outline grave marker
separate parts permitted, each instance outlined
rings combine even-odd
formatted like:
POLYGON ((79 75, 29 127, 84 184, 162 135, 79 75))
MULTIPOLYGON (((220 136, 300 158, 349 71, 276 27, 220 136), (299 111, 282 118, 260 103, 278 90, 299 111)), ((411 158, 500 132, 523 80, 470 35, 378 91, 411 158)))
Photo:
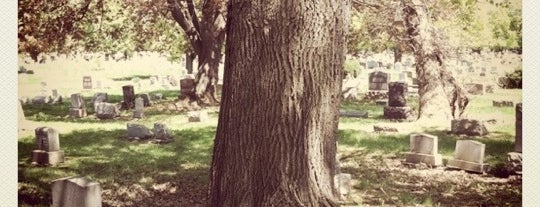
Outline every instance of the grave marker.
POLYGON ((369 74, 369 90, 388 90, 388 84, 389 74, 380 71, 376 71, 369 74))
POLYGON ((207 120, 208 120, 208 115, 206 111, 189 111, 188 114, 188 121, 191 122, 203 122, 207 120))
POLYGON ((134 108, 135 104, 135 96, 134 87, 131 85, 124 85, 126 86, 122 86, 123 94, 122 110, 123 109, 130 109, 134 108))
POLYGON ((64 162, 64 153, 61 149, 60 151, 59 135, 58 131, 52 128, 46 127, 39 127, 35 129, 36 145, 37 149, 32 151, 32 164, 49 165, 55 165, 59 163, 64 162))
POLYGON ((86 111, 84 99, 82 97, 80 93, 76 93, 71 95, 71 101, 70 116, 72 117, 79 118, 87 116, 87 111, 86 111))
POLYGON ((51 187, 52 199, 52 207, 102 207, 101 190, 100 184, 89 179, 85 177, 77 176, 73 176, 59 179, 52 181, 51 187))
POLYGON ((442 156, 438 152, 438 137, 432 135, 426 134, 410 134, 410 148, 411 148, 410 152, 405 153, 406 157, 406 162, 413 163, 424 163, 430 166, 438 166, 442 165, 442 156))
POLYGON ((135 108, 133 112, 133 117, 136 118, 143 118, 144 114, 144 100, 140 97, 139 97, 135 99, 135 108))
POLYGON ((451 133, 459 135, 478 136, 483 136, 488 134, 489 133, 483 121, 471 119, 455 119, 451 121, 451 133))
POLYGON ((92 89, 92 80, 91 76, 83 76, 83 89, 92 89))
POLYGON ((468 140, 457 140, 455 149, 454 158, 448 161, 447 167, 452 168, 456 168, 474 172, 483 173, 487 169, 487 165, 483 164, 485 149, 485 144, 476 141, 468 140))

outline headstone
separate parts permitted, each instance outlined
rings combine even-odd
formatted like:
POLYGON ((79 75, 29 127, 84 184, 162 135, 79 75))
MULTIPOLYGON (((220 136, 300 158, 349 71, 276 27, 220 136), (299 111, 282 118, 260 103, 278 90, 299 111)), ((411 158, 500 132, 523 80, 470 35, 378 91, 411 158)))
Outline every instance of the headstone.
POLYGON ((414 116, 414 112, 412 108, 407 106, 407 100, 406 100, 408 92, 408 88, 407 83, 401 82, 392 82, 388 84, 389 89, 388 92, 388 106, 385 106, 383 112, 383 116, 388 119, 401 120, 405 120, 410 119, 414 116))
POLYGON ((496 100, 491 101, 493 102, 493 106, 496 107, 514 107, 514 102, 512 101, 496 100))
POLYGON ((454 155, 454 159, 448 160, 447 167, 452 168, 456 168, 474 172, 482 173, 486 171, 487 165, 483 164, 484 158, 485 148, 485 144, 476 141, 468 140, 457 140, 454 155))
POLYGON ((131 85, 124 85, 126 86, 122 86, 123 94, 122 110, 123 109, 130 109, 134 108, 135 104, 135 96, 134 87, 131 85))
POLYGON ((160 141, 161 142, 159 143, 172 141, 173 137, 171 130, 163 123, 154 123, 154 128, 153 130, 155 139, 160 141))
POLYGON ((128 138, 132 138, 136 137, 142 139, 144 139, 151 138, 153 135, 150 129, 143 125, 134 123, 127 123, 127 136, 128 138))
POLYGON ((451 133, 458 135, 479 136, 483 136, 488 134, 489 133, 483 121, 471 119, 455 119, 451 121, 451 133))
POLYGON ((368 60, 366 64, 367 68, 368 69, 373 69, 377 67, 378 67, 378 62, 371 60, 369 62, 368 60))
POLYGON ((118 115, 119 114, 119 110, 117 109, 116 105, 110 103, 102 102, 95 102, 95 109, 96 117, 100 119, 112 119, 118 115))
POLYGON ((96 83, 96 87, 97 89, 101 89, 102 87, 102 81, 101 80, 97 80, 96 83))
POLYGON ((51 187, 52 201, 52 207, 102 207, 101 189, 100 184, 89 179, 85 177, 77 176, 73 176, 59 179, 52 181, 51 187))
POLYGON ((188 121, 191 122, 203 122, 207 120, 208 120, 208 115, 206 111, 189 111, 187 115, 188 115, 188 121))
POLYGON ((432 135, 426 134, 410 134, 410 148, 411 148, 410 152, 405 153, 406 157, 406 162, 411 163, 424 163, 430 166, 438 166, 442 165, 442 156, 438 152, 438 137, 432 135))
POLYGON ((468 93, 472 94, 473 95, 484 95, 484 84, 474 83, 470 84, 465 84, 464 86, 468 93))
POLYGON ((37 149, 32 151, 32 164, 49 165, 55 165, 64 161, 64 153, 61 149, 60 151, 59 135, 58 131, 52 128, 46 127, 39 127, 35 129, 36 143, 37 149))
POLYGON ((93 102, 95 106, 96 103, 107 102, 108 100, 108 95, 107 93, 99 92, 94 94, 92 99, 91 100, 92 104, 93 102))
POLYGON ((41 104, 46 104, 50 102, 50 98, 47 96, 37 96, 35 97, 31 100, 32 104, 43 105, 41 104))
POLYGON ((79 92, 71 95, 71 101, 70 116, 73 117, 78 118, 85 117, 87 114, 84 100, 79 92))
POLYGON ((517 152, 522 152, 522 103, 518 103, 519 104, 516 104, 515 114, 516 112, 515 131, 515 145, 514 150, 517 152))
POLYGON ((156 76, 151 76, 149 80, 150 80, 150 85, 153 85, 157 83, 157 80, 156 76))
POLYGON ((340 110, 339 112, 341 117, 346 117, 363 118, 368 118, 368 111, 360 111, 344 110, 340 110))
POLYGON ((53 89, 52 92, 52 97, 56 97, 59 96, 58 91, 57 89, 53 89))
POLYGON ((136 118, 143 118, 144 114, 144 100, 140 97, 139 97, 135 99, 135 108, 133 112, 133 117, 136 118))
POLYGON ((374 132, 398 132, 398 129, 394 127, 385 126, 381 126, 375 125, 372 127, 374 128, 374 132))
POLYGON ((151 95, 153 101, 154 100, 159 100, 164 99, 162 94, 160 93, 156 93, 151 95))
POLYGON ((195 79, 188 77, 189 78, 185 78, 181 80, 180 81, 180 90, 181 96, 190 96, 194 94, 195 90, 195 79))
POLYGON ((345 196, 349 194, 350 193, 352 184, 351 183, 351 174, 341 173, 337 174, 336 174, 334 178, 334 182, 338 191, 338 192, 341 196, 345 196))
POLYGON ((144 94, 141 94, 138 96, 142 98, 144 103, 144 107, 147 107, 152 105, 152 103, 148 94, 146 93, 142 93, 144 94))
POLYGON ((61 95, 60 96, 57 89, 53 89, 52 92, 52 104, 61 104, 63 101, 63 99, 61 95))
POLYGON ((400 107, 407 106, 407 100, 406 100, 408 89, 407 83, 401 82, 392 82, 388 84, 389 91, 388 89, 388 106, 396 107, 400 107))
POLYGON ((83 89, 92 89, 92 80, 91 76, 83 76, 83 89))
POLYGON ((380 71, 376 71, 369 74, 369 90, 388 90, 388 83, 389 75, 386 73, 380 71))

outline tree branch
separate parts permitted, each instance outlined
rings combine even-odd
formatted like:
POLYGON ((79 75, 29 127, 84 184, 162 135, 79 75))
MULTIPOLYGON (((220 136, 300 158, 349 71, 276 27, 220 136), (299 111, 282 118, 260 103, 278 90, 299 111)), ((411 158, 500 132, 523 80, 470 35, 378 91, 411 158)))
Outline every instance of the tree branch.
POLYGON ((200 31, 193 25, 193 21, 190 21, 191 19, 189 15, 186 14, 189 13, 185 11, 185 7, 181 6, 179 1, 173 0, 167 0, 167 1, 169 5, 169 9, 174 19, 184 31, 186 34, 195 53, 199 53, 200 51, 201 40, 200 35, 200 31))
POLYGON ((192 23, 196 30, 200 32, 199 19, 196 13, 194 6, 193 0, 187 0, 187 6, 189 14, 190 14, 192 23))

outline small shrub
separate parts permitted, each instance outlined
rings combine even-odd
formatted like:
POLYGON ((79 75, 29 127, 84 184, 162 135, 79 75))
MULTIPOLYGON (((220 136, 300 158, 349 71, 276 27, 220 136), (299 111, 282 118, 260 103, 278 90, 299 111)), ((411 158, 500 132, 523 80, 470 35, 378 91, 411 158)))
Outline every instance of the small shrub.
POLYGON ((499 82, 498 83, 499 87, 506 89, 521 89, 522 87, 522 70, 520 67, 513 72, 512 73, 508 73, 503 77, 499 78, 499 82))

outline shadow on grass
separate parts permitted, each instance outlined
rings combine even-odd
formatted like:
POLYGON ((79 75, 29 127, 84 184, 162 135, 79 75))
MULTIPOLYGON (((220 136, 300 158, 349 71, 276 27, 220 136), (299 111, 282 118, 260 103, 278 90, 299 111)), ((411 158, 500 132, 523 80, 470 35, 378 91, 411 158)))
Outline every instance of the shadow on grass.
POLYGON ((60 136, 61 149, 64 150, 66 158, 65 162, 53 167, 41 167, 30 165, 31 153, 34 147, 34 138, 30 137, 20 139, 18 145, 19 155, 18 160, 19 204, 30 205, 51 205, 50 182, 59 178, 76 175, 87 176, 100 183, 103 190, 103 200, 104 206, 155 206, 159 205, 170 206, 203 205, 206 200, 206 189, 208 181, 208 174, 215 131, 215 127, 208 127, 197 129, 188 129, 174 132, 174 142, 162 145, 149 143, 147 141, 131 142, 125 139, 125 130, 102 131, 98 130, 83 130, 60 136))

